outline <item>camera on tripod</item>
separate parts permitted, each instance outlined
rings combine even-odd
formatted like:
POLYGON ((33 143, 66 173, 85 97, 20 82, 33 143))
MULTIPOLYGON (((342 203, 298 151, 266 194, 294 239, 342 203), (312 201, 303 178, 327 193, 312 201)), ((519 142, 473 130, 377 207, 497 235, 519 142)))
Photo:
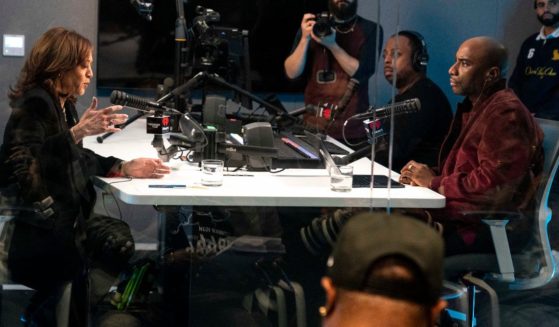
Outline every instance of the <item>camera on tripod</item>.
POLYGON ((316 22, 313 26, 312 33, 321 38, 332 34, 332 29, 335 25, 334 16, 330 13, 326 11, 316 14, 315 17, 316 22))
POLYGON ((192 31, 196 40, 195 52, 196 56, 199 60, 199 64, 206 70, 213 68, 218 69, 228 66, 229 48, 228 41, 220 37, 212 24, 216 23, 220 21, 220 14, 212 9, 197 6, 196 9, 197 16, 193 19, 192 31))

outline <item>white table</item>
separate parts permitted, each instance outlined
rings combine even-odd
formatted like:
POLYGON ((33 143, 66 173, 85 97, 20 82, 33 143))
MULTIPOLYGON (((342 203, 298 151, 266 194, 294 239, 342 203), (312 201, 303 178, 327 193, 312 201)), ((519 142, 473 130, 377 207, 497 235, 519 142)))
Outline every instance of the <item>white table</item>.
MULTIPOLYGON (((159 253, 162 258, 166 250, 167 227, 166 208, 177 206, 245 206, 288 207, 353 207, 438 208, 445 206, 445 197, 426 188, 408 186, 390 189, 384 188, 355 188, 348 192, 339 192, 331 191, 329 185, 329 177, 325 169, 287 169, 278 173, 243 171, 226 173, 222 187, 205 187, 200 184, 201 172, 197 164, 190 164, 174 160, 168 163, 173 169, 171 174, 159 179, 96 178, 96 184, 106 192, 112 193, 115 197, 126 203, 134 205, 154 205, 158 212, 158 241, 159 253), (185 188, 153 188, 148 185, 172 185, 185 185, 185 188)), ((145 119, 139 119, 121 132, 113 135, 100 144, 93 138, 86 138, 84 142, 85 146, 104 156, 112 155, 127 160, 137 157, 157 157, 157 153, 151 144, 153 136, 145 133, 145 119)), ((352 163, 355 174, 371 174, 370 159, 364 158, 352 163)), ((238 271, 247 268, 239 258, 251 258, 245 255, 240 256, 229 252, 233 259, 228 261, 228 271, 238 271)), ((191 271, 188 292, 205 290, 204 283, 199 283, 198 275, 191 271)), ((374 174, 381 175, 388 175, 388 169, 375 163, 374 174)), ((297 248, 285 249, 291 254, 306 250, 297 248)), ((294 219, 304 222, 307 217, 300 217, 296 209, 294 219)), ((297 237, 298 234, 288 234, 282 234, 282 244, 284 237, 297 237)), ((303 297, 303 289, 309 285, 302 285, 298 296, 303 297)), ((215 255, 210 262, 219 262, 220 256, 215 255)), ((278 291, 278 295, 283 294, 277 286, 271 288, 278 291)), ((392 171, 392 178, 398 180, 398 175, 392 171)))
MULTIPOLYGON (((329 187, 329 178, 325 169, 288 169, 276 174, 265 172, 253 172, 241 171, 225 175, 223 185, 219 187, 206 187, 199 184, 201 173, 197 166, 178 161, 168 163, 173 167, 172 173, 162 179, 135 179, 127 181, 123 178, 98 178, 96 184, 113 194, 126 203, 138 205, 189 205, 222 206, 333 207, 381 207, 408 208, 440 208, 445 206, 445 197, 424 187, 384 188, 355 188, 346 193, 331 191, 329 187), (155 184, 184 184, 186 188, 149 188, 155 184)), ((153 136, 145 133, 145 119, 140 118, 122 131, 108 138, 100 145, 92 136, 84 140, 84 145, 99 154, 106 156, 112 155, 124 159, 131 159, 137 157, 157 157, 157 153, 151 145, 153 136)), ((370 174, 371 168, 369 159, 363 158, 353 163, 355 174, 370 174)), ((374 175, 388 175, 388 169, 378 164, 374 164, 374 175)), ((392 178, 398 180, 398 174, 392 171, 392 178)))

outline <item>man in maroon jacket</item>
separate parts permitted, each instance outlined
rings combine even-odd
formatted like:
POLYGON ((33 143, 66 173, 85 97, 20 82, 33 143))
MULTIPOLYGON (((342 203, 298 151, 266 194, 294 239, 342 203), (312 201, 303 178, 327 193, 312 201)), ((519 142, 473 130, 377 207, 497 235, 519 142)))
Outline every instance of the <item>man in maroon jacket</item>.
MULTIPOLYGON (((468 211, 491 210, 508 210, 518 212, 529 212, 534 186, 543 164, 543 154, 541 146, 543 134, 529 112, 512 90, 505 88, 503 71, 506 66, 507 50, 497 41, 487 37, 475 37, 464 42, 457 51, 455 63, 449 69, 451 87, 454 93, 466 96, 465 100, 459 104, 449 132, 441 147, 439 158, 439 167, 432 169, 425 165, 414 161, 407 163, 402 170, 400 180, 407 184, 428 187, 444 195, 447 201, 445 209, 429 211, 433 219, 443 225, 446 245, 446 255, 473 252, 492 252, 493 248, 490 236, 479 215, 466 215, 468 211)), ((518 242, 512 240, 511 245, 520 245, 528 235, 519 227, 531 222, 530 216, 508 227, 517 231, 518 242)))

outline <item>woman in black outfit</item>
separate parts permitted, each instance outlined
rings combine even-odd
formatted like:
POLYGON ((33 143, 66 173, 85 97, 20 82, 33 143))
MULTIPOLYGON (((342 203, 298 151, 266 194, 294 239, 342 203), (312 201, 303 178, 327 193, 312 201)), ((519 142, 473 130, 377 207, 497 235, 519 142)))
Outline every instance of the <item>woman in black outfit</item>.
POLYGON ((0 184, 5 193, 11 193, 16 205, 28 208, 18 215, 13 224, 8 246, 8 266, 12 280, 38 290, 35 300, 51 299, 66 282, 73 281, 73 307, 79 320, 71 323, 76 326, 86 321, 87 286, 87 267, 94 266, 115 273, 126 264, 134 251, 134 242, 127 224, 121 220, 93 215, 92 210, 96 198, 91 176, 127 176, 139 178, 160 178, 171 171, 159 159, 143 158, 125 161, 112 157, 103 157, 83 148, 82 139, 86 136, 120 131, 114 126, 126 122, 127 115, 118 113, 122 106, 112 106, 97 110, 97 98, 91 104, 79 120, 75 106, 76 97, 84 94, 92 76, 92 44, 84 37, 73 31, 59 27, 50 29, 38 39, 27 58, 15 87, 10 89, 9 95, 12 112, 5 129, 4 142, 0 150, 0 184))

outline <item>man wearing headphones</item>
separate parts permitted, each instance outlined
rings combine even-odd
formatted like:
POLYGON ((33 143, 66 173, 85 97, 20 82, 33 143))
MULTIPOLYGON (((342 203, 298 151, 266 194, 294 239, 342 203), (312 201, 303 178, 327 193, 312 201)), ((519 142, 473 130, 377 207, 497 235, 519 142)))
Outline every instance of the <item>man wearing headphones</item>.
POLYGON ((344 128, 344 123, 350 116, 366 111, 369 105, 368 83, 375 70, 377 56, 376 43, 381 46, 383 33, 380 25, 357 15, 358 0, 328 0, 329 12, 318 15, 308 13, 303 16, 300 29, 295 39, 293 50, 284 63, 285 72, 288 78, 293 79, 304 77, 307 83, 304 92, 305 104, 317 107, 328 104, 328 110, 316 110, 312 113, 306 113, 304 119, 307 126, 325 133, 341 141, 348 140, 351 146, 366 138, 361 121, 351 120, 344 128), (377 33, 379 38, 377 43, 377 33))
POLYGON ((542 26, 539 32, 532 35, 524 41, 518 55, 515 69, 509 80, 509 85, 516 93, 527 107, 535 116, 548 119, 559 120, 559 0, 534 0, 534 7, 537 17, 542 26))
MULTIPOLYGON (((384 64, 384 75, 387 81, 397 89, 397 94, 393 101, 398 102, 416 98, 420 101, 421 109, 417 112, 404 114, 394 117, 393 169, 397 171, 401 170, 404 164, 412 158, 432 166, 436 164, 439 148, 448 129, 452 118, 452 113, 449 102, 440 88, 426 76, 428 59, 427 47, 423 37, 419 33, 412 31, 402 31, 389 37, 383 52, 384 64)), ((387 167, 388 164, 388 149, 382 149, 377 153, 376 160, 387 167)), ((390 125, 386 121, 383 125, 384 131, 390 125)))
MULTIPOLYGON (((428 187, 446 197, 446 207, 429 211, 431 218, 442 224, 447 256, 463 253, 492 253, 494 249, 489 230, 481 221, 484 216, 474 212, 495 210, 521 213, 533 211, 532 193, 539 180, 543 165, 542 132, 532 116, 512 90, 505 88, 504 70, 507 64, 507 51, 501 43, 489 37, 474 37, 463 42, 456 54, 454 64, 449 68, 450 85, 454 93, 465 96, 464 101, 459 104, 449 132, 441 147, 438 169, 412 160, 401 171, 400 181, 406 184, 428 187)), ((533 218, 528 215, 510 222, 507 226, 507 233, 513 251, 522 247, 531 235, 527 230, 533 218)))

